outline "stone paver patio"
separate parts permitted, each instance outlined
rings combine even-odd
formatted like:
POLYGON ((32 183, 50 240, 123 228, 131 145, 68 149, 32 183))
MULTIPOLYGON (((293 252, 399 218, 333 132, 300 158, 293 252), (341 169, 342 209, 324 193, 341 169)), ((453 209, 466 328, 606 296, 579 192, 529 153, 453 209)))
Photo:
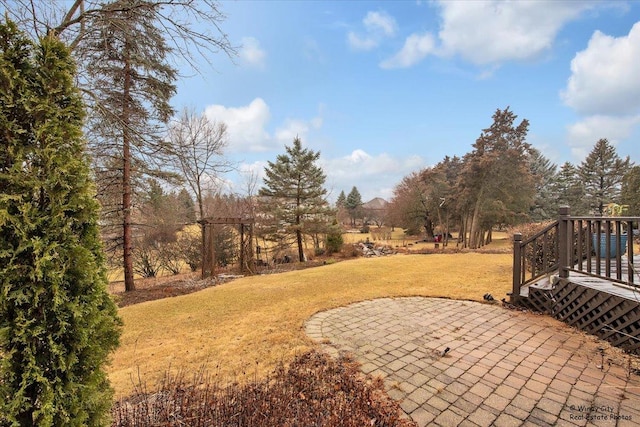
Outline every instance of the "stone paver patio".
POLYGON ((630 371, 628 358, 619 351, 596 339, 547 316, 508 310, 499 305, 431 298, 413 297, 367 301, 316 314, 306 323, 306 332, 313 339, 322 343, 328 352, 348 352, 356 357, 365 373, 383 376, 389 395, 401 401, 401 407, 418 425, 463 426, 569 426, 640 426, 640 376, 630 371))

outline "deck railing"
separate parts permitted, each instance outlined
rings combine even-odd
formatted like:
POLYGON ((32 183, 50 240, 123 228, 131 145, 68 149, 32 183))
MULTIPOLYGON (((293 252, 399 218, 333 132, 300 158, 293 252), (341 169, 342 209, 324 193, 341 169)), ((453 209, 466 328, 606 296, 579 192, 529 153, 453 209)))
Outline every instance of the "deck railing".
POLYGON ((558 269, 559 264, 558 249, 558 235, 559 221, 555 221, 534 235, 524 240, 521 233, 514 233, 513 283, 513 287, 511 295, 511 300, 514 304, 520 296, 520 291, 523 286, 539 281, 543 277, 555 273, 558 269))
POLYGON ((597 277, 624 286, 640 288, 640 260, 634 261, 636 246, 634 241, 640 221, 640 217, 619 217, 571 216, 569 207, 560 207, 558 220, 524 241, 521 234, 514 234, 514 256, 512 302, 517 302, 522 287, 537 282, 543 277, 557 274, 561 278, 568 278, 572 272, 576 274, 597 277))

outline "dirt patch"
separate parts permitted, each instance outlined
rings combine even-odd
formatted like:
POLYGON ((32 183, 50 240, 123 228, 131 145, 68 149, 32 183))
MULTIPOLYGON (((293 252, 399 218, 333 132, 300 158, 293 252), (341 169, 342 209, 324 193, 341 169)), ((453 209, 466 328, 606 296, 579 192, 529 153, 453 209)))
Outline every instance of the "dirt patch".
POLYGON ((208 279, 202 280, 199 273, 189 273, 178 275, 154 278, 138 279, 135 282, 136 290, 127 292, 124 289, 124 282, 111 282, 109 285, 109 291, 115 298, 116 302, 119 307, 123 307, 148 301, 188 294, 194 292, 219 284, 222 281, 217 281, 213 279, 208 279))
MULTIPOLYGON (((215 278, 201 279, 201 272, 192 272, 183 274, 151 278, 135 279, 136 290, 125 292, 124 281, 110 282, 108 290, 114 297, 119 308, 148 301, 183 295, 228 282, 238 277, 231 272, 224 273, 215 278)), ((257 274, 273 274, 327 265, 327 259, 317 259, 303 263, 293 263, 280 264, 259 270, 257 274)), ((337 258, 334 262, 341 260, 337 258)))

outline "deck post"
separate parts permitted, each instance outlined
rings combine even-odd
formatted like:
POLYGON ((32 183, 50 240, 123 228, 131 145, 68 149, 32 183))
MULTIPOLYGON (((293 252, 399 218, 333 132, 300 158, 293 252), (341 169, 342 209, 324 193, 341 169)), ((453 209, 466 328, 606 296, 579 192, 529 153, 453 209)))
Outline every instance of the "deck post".
POLYGON ((573 230, 569 230, 569 224, 570 208, 567 206, 561 206, 559 209, 558 240, 558 244, 559 278, 569 278, 569 270, 570 266, 569 263, 570 257, 569 252, 571 235, 573 230))
POLYGON ((522 279, 522 274, 521 267, 522 269, 521 251, 522 233, 514 233, 513 238, 514 242, 513 243, 514 247, 513 268, 512 291, 510 297, 510 304, 517 304, 519 300, 520 296, 520 291, 522 279))

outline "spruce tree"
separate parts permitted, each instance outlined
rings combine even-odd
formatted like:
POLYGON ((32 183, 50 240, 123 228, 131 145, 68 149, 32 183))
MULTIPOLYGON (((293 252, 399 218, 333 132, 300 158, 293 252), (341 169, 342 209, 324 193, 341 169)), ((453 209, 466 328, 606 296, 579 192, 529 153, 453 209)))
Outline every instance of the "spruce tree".
POLYGON ((106 290, 107 279, 98 227, 98 209, 82 132, 84 112, 80 94, 74 85, 75 68, 67 48, 53 36, 44 37, 38 45, 29 41, 11 21, 0 24, 0 211, 0 426, 90 426, 107 424, 112 392, 103 368, 109 355, 118 345, 120 326, 115 305, 106 290))
POLYGON ((587 215, 589 210, 584 199, 585 188, 579 176, 577 168, 569 162, 565 162, 561 167, 558 173, 557 179, 554 184, 552 191, 557 195, 558 207, 563 205, 570 206, 572 215, 587 215))
POLYGON ((344 192, 344 190, 342 190, 339 195, 336 201, 336 208, 342 208, 345 206, 346 200, 346 196, 344 192))
POLYGON ((534 181, 535 189, 535 194, 533 203, 529 210, 529 215, 531 220, 537 222, 551 219, 556 217, 558 212, 557 195, 554 190, 557 179, 557 166, 548 159, 537 149, 531 148, 529 152, 529 166, 534 181))
POLYGON ((150 176, 158 179, 173 178, 171 174, 162 171, 158 162, 167 150, 164 140, 166 125, 174 112, 169 102, 175 91, 176 70, 167 61, 171 51, 157 18, 157 13, 163 6, 156 2, 144 0, 115 0, 102 5, 89 26, 91 31, 87 33, 83 53, 88 77, 93 87, 90 107, 93 112, 90 123, 94 160, 100 187, 99 197, 107 214, 103 216, 108 233, 115 236, 122 253, 122 265, 124 272, 125 290, 130 291, 135 289, 134 275, 133 271, 135 196, 145 178, 150 176))
POLYGON ((345 203, 345 207, 348 211, 351 219, 351 225, 355 226, 357 218, 361 217, 361 210, 363 203, 361 195, 357 188, 355 185, 347 196, 345 203))
POLYGON ((622 204, 628 206, 628 213, 626 214, 636 216, 640 215, 640 166, 634 166, 624 175, 622 183, 621 196, 622 204))
POLYGON ((293 146, 285 146, 286 154, 278 155, 275 162, 269 161, 265 171, 264 185, 259 191, 259 195, 267 200, 265 207, 273 227, 268 233, 280 241, 279 234, 294 236, 300 262, 304 261, 303 236, 309 227, 313 227, 314 232, 318 232, 318 223, 324 223, 329 227, 331 211, 325 197, 327 192, 324 186, 326 176, 321 167, 316 164, 321 153, 308 149, 303 149, 300 139, 296 137, 293 142, 293 146))
POLYGON ((579 174, 582 179, 585 189, 586 200, 593 212, 602 215, 604 212, 604 206, 609 203, 619 203, 621 186, 623 178, 630 168, 630 158, 621 159, 618 155, 613 145, 606 139, 600 139, 586 158, 581 164, 578 170, 579 174))
POLYGON ((346 195, 344 191, 345 190, 341 190, 340 194, 339 194, 335 204, 336 214, 336 218, 338 222, 342 224, 346 223, 346 219, 349 215, 345 206, 346 202, 346 195))

